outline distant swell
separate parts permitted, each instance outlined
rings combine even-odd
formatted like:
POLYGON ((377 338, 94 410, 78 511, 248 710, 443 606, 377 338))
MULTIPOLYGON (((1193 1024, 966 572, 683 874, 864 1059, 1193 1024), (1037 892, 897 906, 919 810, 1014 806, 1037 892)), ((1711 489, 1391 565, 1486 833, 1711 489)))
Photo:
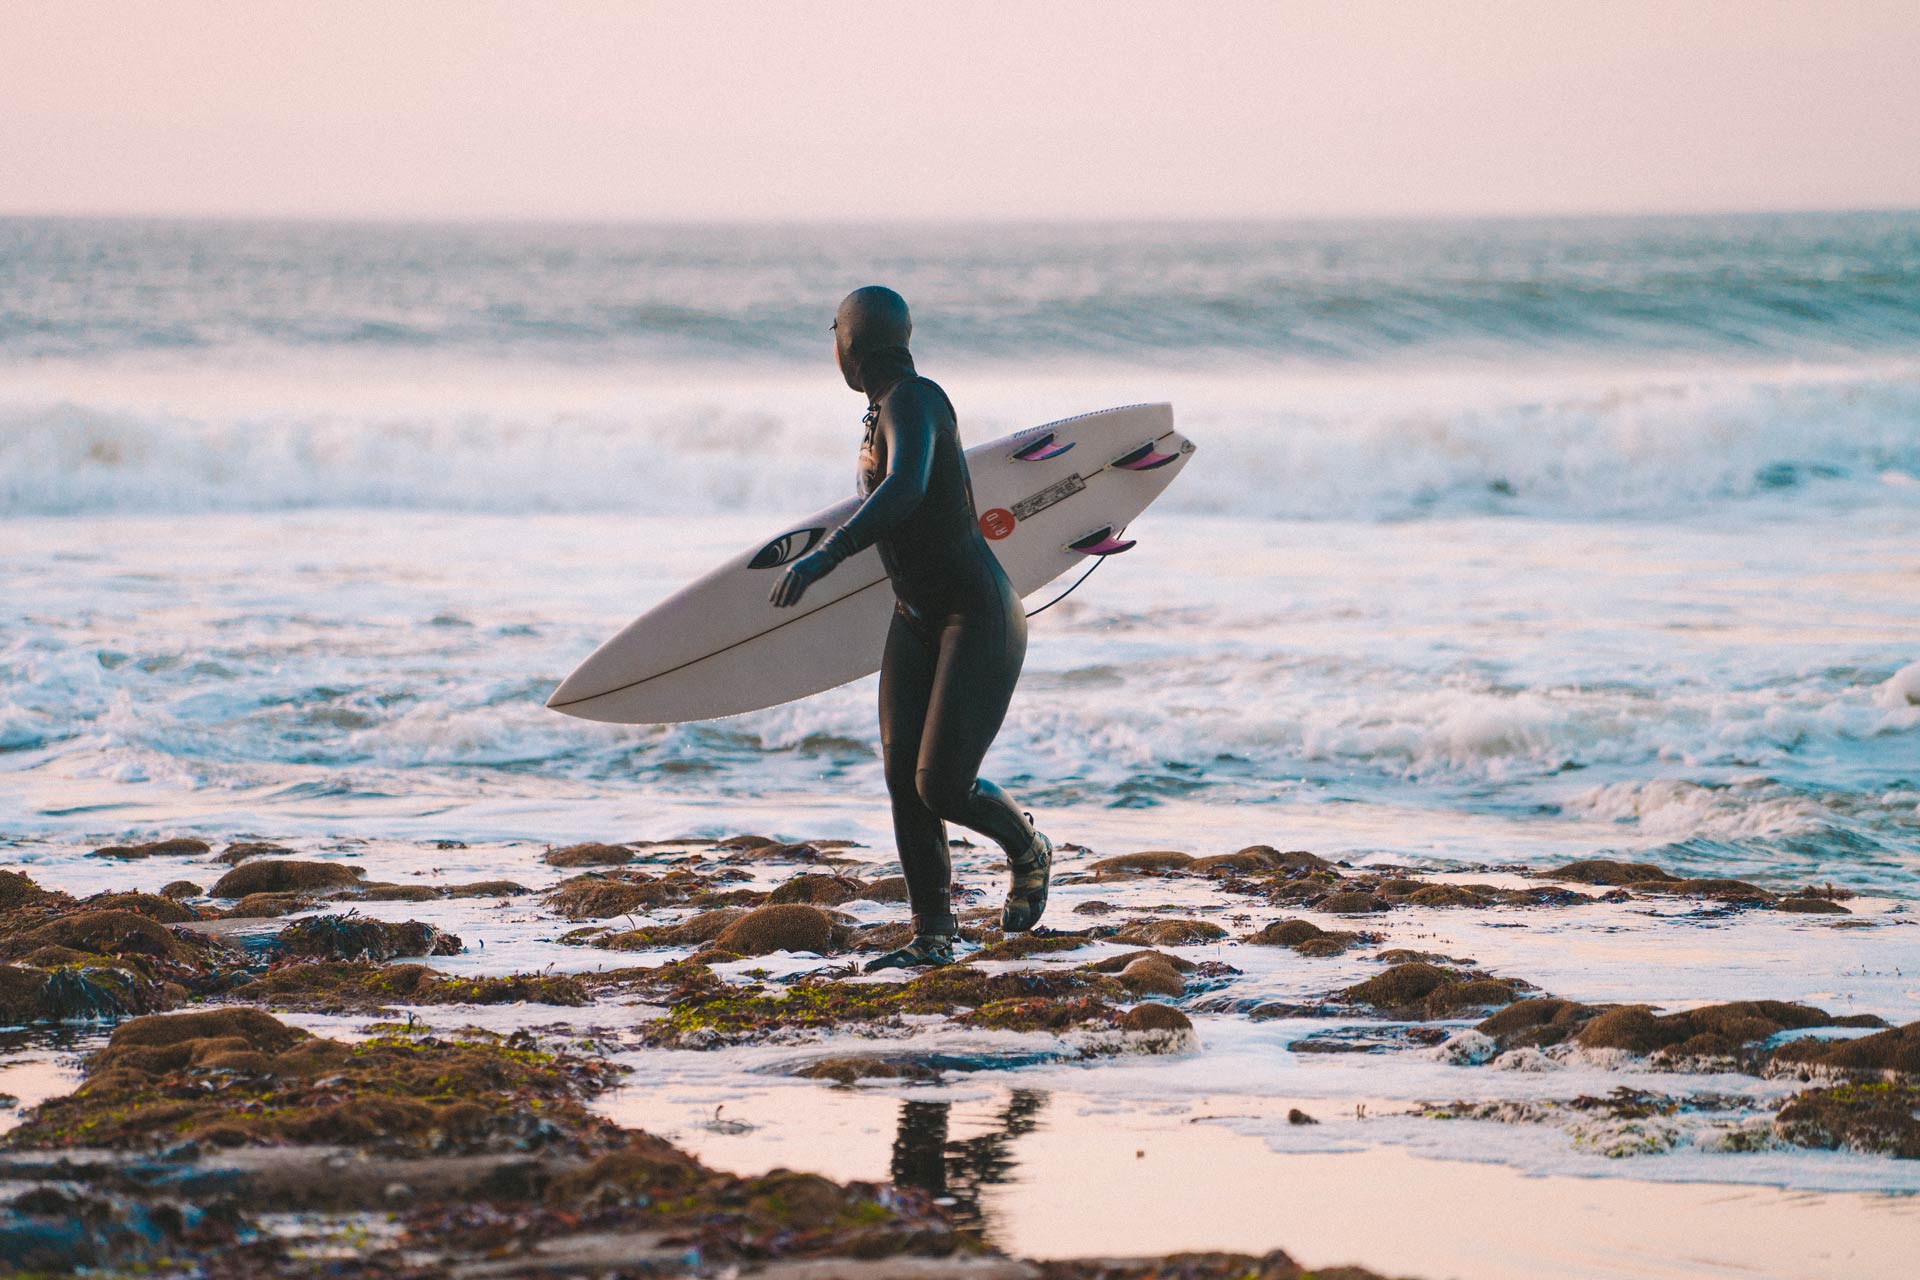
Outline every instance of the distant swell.
MULTIPOLYGON (((1202 447, 1192 469, 1165 501, 1169 510, 1305 519, 1395 519, 1426 514, 1508 512, 1571 517, 1690 514, 1704 505, 1753 500, 1920 503, 1920 365, 1870 369, 1604 373, 1507 380, 1347 376, 1335 379, 1225 378, 1171 382, 1178 422, 1202 447)), ((662 512, 803 511, 840 497, 850 483, 858 406, 819 379, 796 392, 722 386, 617 402, 502 404, 482 378, 472 390, 392 410, 268 401, 268 409, 168 407, 107 396, 0 393, 0 515, 264 511, 335 507, 407 510, 558 512, 586 510, 662 512)), ((1029 390, 973 373, 953 381, 972 442, 1042 420, 1029 390)), ((1049 401, 1088 410, 1120 398, 1096 374, 1049 401)))

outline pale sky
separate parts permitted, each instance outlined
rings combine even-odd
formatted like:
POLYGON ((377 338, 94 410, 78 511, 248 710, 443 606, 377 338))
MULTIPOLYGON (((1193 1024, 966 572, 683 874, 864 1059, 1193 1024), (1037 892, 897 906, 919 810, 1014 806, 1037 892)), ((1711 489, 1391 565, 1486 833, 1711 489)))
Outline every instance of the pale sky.
POLYGON ((166 0, 0 0, 0 212, 417 217, 724 219, 1257 217, 1920 207, 1920 0, 1406 0, 1021 2, 644 0, 166 0))

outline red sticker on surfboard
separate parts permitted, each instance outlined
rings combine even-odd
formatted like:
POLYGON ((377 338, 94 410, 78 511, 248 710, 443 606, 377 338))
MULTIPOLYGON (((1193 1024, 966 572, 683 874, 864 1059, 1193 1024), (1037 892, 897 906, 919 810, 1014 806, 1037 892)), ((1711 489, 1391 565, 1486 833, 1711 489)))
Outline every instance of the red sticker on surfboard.
POLYGON ((1016 520, 1011 512, 1003 508, 995 508, 982 513, 979 518, 979 525, 985 536, 992 541, 1007 538, 1015 528, 1016 520))

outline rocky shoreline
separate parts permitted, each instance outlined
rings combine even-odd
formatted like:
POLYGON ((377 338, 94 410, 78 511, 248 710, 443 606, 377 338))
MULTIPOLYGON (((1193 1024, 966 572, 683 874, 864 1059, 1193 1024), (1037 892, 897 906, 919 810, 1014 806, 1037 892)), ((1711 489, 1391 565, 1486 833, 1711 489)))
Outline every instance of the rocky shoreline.
POLYGON ((1623 1089, 1601 1096, 1426 1100, 1405 1113, 1423 1119, 1557 1127, 1599 1154, 1621 1157, 1689 1143, 1702 1151, 1841 1150, 1897 1160, 1920 1158, 1920 1025, 1783 998, 1690 1003, 1683 1008, 1565 998, 1520 975, 1396 940, 1399 919, 1473 912, 1519 928, 1530 915, 1674 903, 1717 927, 1778 912, 1827 927, 1898 928, 1909 921, 1899 908, 1862 916, 1847 889, 1682 878, 1650 864, 1591 859, 1551 868, 1492 866, 1469 872, 1357 867, 1263 845, 1207 858, 1163 850, 1104 858, 1065 846, 1055 913, 1037 934, 1002 937, 993 910, 962 900, 963 963, 917 976, 860 977, 857 960, 902 941, 899 877, 845 842, 733 837, 549 848, 517 879, 376 881, 348 860, 252 839, 215 849, 191 837, 93 850, 94 859, 153 870, 155 889, 68 894, 20 871, 0 871, 0 1024, 110 1026, 73 1092, 30 1106, 0 1139, 0 1248, 30 1273, 90 1268, 150 1275, 868 1275, 1092 1277, 1370 1276, 1360 1269, 1305 1271, 1283 1253, 1029 1262, 1007 1257, 923 1190, 780 1170, 748 1178, 711 1168, 661 1138, 611 1122, 593 1103, 652 1053, 795 1045, 787 1073, 830 1088, 901 1087, 1048 1062, 1204 1055, 1208 1020, 1302 1025, 1288 1051, 1305 1055, 1420 1053, 1462 1068, 1533 1073, 1574 1057, 1672 1076, 1673 1090, 1623 1089), (450 972, 435 960, 473 954, 455 931, 396 911, 460 901, 532 911, 544 936, 606 963, 572 972, 450 972), (1234 958, 1288 953, 1287 967, 1337 962, 1368 975, 1280 1001, 1248 989, 1234 958), (1770 1081, 1773 1097, 1725 1096, 1690 1078, 1770 1081), (594 1040, 595 1019, 617 1009, 628 1025, 616 1055, 594 1040), (513 1013, 511 1030, 469 1025, 487 1007, 513 1013), (313 1034, 299 1018, 346 1020, 351 1035, 313 1034), (962 1053, 936 1036, 984 1038, 962 1053))

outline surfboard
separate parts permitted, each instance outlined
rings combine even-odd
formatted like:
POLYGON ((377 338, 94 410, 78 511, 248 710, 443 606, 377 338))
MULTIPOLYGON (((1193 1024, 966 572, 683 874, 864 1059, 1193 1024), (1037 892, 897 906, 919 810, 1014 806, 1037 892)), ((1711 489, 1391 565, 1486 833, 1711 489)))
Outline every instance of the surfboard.
MULTIPOLYGON (((878 671, 894 598, 876 549, 868 547, 812 586, 797 606, 777 610, 768 597, 782 571, 852 515, 861 500, 851 497, 806 519, 792 522, 649 610, 597 649, 551 694, 546 706, 574 717, 613 723, 664 724, 742 714, 821 692, 878 671)), ((980 526, 1018 593, 1025 598, 1095 557, 1119 554, 1134 544, 1122 537, 1129 523, 1163 492, 1192 456, 1195 445, 1175 431, 1169 403, 1119 407, 1030 428, 966 450, 980 526)))

